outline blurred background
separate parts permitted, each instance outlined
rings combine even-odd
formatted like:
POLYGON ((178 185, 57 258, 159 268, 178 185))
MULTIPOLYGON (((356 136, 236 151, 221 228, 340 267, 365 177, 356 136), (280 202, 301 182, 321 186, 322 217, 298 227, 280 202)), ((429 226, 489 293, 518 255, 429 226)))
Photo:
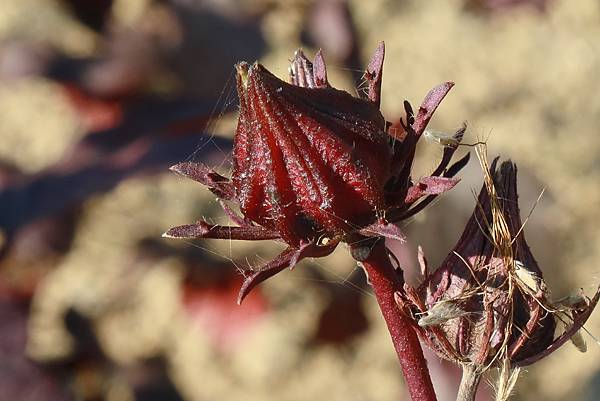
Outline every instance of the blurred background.
MULTIPOLYGON (((361 88, 361 71, 379 41, 386 41, 382 107, 388 121, 399 118, 405 98, 416 106, 431 87, 448 79, 457 83, 429 127, 450 132, 468 120, 467 142, 488 138, 489 155, 513 159, 519 166, 522 217, 527 216, 543 188, 547 190, 526 225, 526 235, 556 299, 583 289, 590 294, 597 285, 600 255, 600 2, 596 0, 413 0, 324 0, 1 0, 0 5, 0 401, 90 401, 337 400, 376 401, 407 400, 396 358, 377 306, 363 276, 342 247, 325 259, 304 262, 293 271, 283 272, 259 288, 239 307, 235 302, 243 267, 260 263, 278 252, 271 243, 162 240, 164 230, 203 217, 226 223, 213 195, 199 185, 169 173, 168 166, 183 160, 203 161, 227 174, 237 107, 233 63, 258 60, 283 78, 294 50, 301 46, 311 57, 319 47, 324 51, 331 83, 354 94, 361 88)), ((390 242, 412 282, 417 282, 416 247, 421 243, 433 266, 437 266, 458 239, 481 185, 481 170, 472 159, 459 186, 403 227, 411 239, 404 248, 390 242)), ((570 343, 522 374, 513 400, 588 401, 600 399, 600 347, 586 334, 590 350, 582 355, 570 343)), ((454 400, 460 372, 428 354, 440 401, 454 400)), ((431 173, 442 151, 436 144, 422 142, 414 176, 431 173)), ((586 328, 600 336, 600 313, 593 314, 586 328)), ((478 400, 492 400, 494 390, 484 382, 478 400)))

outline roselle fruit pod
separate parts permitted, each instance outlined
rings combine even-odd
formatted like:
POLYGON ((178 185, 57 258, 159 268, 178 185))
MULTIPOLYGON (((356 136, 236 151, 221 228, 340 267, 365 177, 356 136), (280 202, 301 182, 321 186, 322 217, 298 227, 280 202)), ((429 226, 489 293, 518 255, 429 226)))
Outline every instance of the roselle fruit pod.
MULTIPOLYGON (((391 155, 385 121, 377 106, 367 100, 356 98, 345 92, 323 85, 319 87, 304 87, 286 83, 273 75, 259 64, 238 63, 237 85, 240 102, 240 115, 234 141, 232 179, 243 214, 247 219, 279 233, 288 243, 297 244, 322 236, 335 237, 375 221, 376 211, 385 208, 383 189, 389 175, 391 155)), ((315 82, 313 74, 303 71, 302 82, 315 82)))
POLYGON ((566 307, 553 304, 542 273, 525 240, 518 204, 516 164, 505 162, 497 170, 495 160, 487 175, 486 183, 480 192, 476 208, 456 246, 435 272, 429 274, 426 260, 420 250, 419 259, 426 278, 418 288, 406 287, 396 294, 399 307, 413 318, 414 325, 421 338, 442 357, 464 365, 471 365, 482 370, 508 360, 511 366, 523 366, 534 362, 549 354, 571 338, 584 324, 598 301, 599 292, 591 299, 585 298, 566 307), (564 332, 557 336, 555 332, 559 322, 567 323, 564 332))
POLYGON ((424 177, 414 182, 410 176, 417 142, 435 111, 453 84, 446 82, 432 88, 414 116, 408 102, 406 122, 398 122, 406 136, 402 139, 390 133, 390 123, 386 122, 379 109, 384 55, 384 46, 382 42, 376 50, 364 74, 368 90, 362 97, 355 97, 330 85, 325 62, 320 50, 311 62, 300 49, 295 54, 289 69, 289 84, 276 77, 259 64, 238 63, 235 68, 240 110, 234 139, 232 179, 221 175, 205 165, 193 162, 180 163, 170 168, 175 172, 203 184, 217 196, 225 213, 235 225, 229 226, 215 225, 203 220, 171 228, 163 236, 173 238, 206 238, 236 240, 277 240, 289 246, 282 253, 246 276, 238 301, 242 300, 254 286, 288 267, 292 267, 303 258, 325 256, 331 253, 341 241, 351 244, 351 254, 359 261, 371 252, 365 237, 384 237, 404 241, 404 235, 395 224, 419 212, 437 196, 453 187, 459 180, 452 178, 468 160, 468 156, 449 166, 455 148, 445 148, 441 162, 430 177, 424 177))

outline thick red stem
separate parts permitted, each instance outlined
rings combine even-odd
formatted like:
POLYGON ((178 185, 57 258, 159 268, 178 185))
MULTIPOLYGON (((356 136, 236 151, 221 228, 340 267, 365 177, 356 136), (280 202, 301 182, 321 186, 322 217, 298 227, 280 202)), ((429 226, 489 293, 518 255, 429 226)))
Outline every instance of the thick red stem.
POLYGON ((395 302, 394 293, 402 288, 402 280, 390 262, 384 240, 379 238, 369 255, 362 263, 367 273, 389 331, 400 362, 412 401, 436 401, 436 397, 422 349, 416 333, 405 315, 401 313, 395 302))

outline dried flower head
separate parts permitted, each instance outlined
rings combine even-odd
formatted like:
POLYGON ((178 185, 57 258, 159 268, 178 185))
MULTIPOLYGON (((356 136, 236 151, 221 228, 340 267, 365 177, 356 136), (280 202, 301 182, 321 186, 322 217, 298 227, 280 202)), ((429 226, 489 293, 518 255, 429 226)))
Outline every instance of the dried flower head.
MULTIPOLYGON (((216 238, 250 240, 274 239, 286 243, 289 247, 277 257, 248 276, 240 292, 239 301, 258 283, 306 257, 324 256, 332 252, 340 242, 359 243, 361 238, 382 236, 403 240, 403 235, 393 223, 409 217, 421 210, 437 196, 453 187, 458 180, 452 178, 468 160, 468 156, 448 168, 456 147, 445 147, 441 163, 431 175, 413 183, 411 171, 416 145, 434 112, 453 84, 445 83, 433 89, 415 114, 409 103, 405 101, 406 119, 393 125, 385 121, 379 109, 384 49, 383 42, 377 49, 364 75, 369 88, 365 98, 357 98, 344 91, 333 88, 328 82, 325 62, 320 50, 312 63, 299 49, 291 62, 289 83, 280 80, 261 65, 241 62, 236 65, 240 112, 234 140, 232 180, 199 163, 181 163, 171 169, 205 185, 220 199, 226 213, 237 226, 216 226, 203 221, 173 228, 165 233, 166 237, 189 238, 216 238), (227 202, 238 205, 242 216, 237 215, 227 202)), ((352 253, 357 260, 364 259, 369 253, 369 247, 352 246, 352 253)), ((455 137, 462 138, 465 127, 455 137)))
MULTIPOLYGON (((424 282, 416 289, 405 285, 404 291, 396 294, 397 303, 404 313, 415 317, 414 326, 422 339, 442 357, 482 372, 491 366, 525 366, 547 356, 575 335, 582 327, 598 301, 600 291, 591 299, 581 296, 573 302, 552 302, 541 271, 525 240, 517 200, 516 166, 507 160, 496 170, 496 159, 489 168, 483 150, 478 147, 478 154, 486 173, 484 185, 479 195, 477 206, 456 246, 436 271, 430 274, 423 253, 419 249, 419 260, 426 275, 424 282), (559 324, 565 325, 565 330, 557 336, 555 332, 559 324)), ((579 338, 575 337, 579 347, 583 349, 579 338)))

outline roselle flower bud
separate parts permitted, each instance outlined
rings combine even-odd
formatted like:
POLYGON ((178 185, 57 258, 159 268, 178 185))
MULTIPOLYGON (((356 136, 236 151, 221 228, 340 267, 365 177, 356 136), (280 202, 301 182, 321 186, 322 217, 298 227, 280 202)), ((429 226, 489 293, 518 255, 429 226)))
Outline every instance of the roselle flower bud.
POLYGON ((528 365, 550 354, 577 333, 590 315, 600 296, 598 291, 591 300, 581 296, 571 303, 553 303, 542 273, 525 240, 519 211, 516 179, 517 169, 512 162, 504 162, 497 171, 495 160, 486 176, 486 182, 480 193, 477 206, 456 246, 436 271, 430 274, 423 253, 419 249, 419 259, 425 279, 417 289, 405 285, 404 291, 397 293, 397 303, 404 312, 413 317, 415 328, 422 339, 443 358, 483 371, 488 367, 508 362, 512 366, 528 365), (563 334, 555 335, 558 322, 566 325, 563 334))
POLYGON ((278 233, 288 243, 297 245, 324 236, 333 238, 376 221, 376 211, 385 209, 384 186, 389 178, 392 152, 385 128, 386 123, 378 109, 372 102, 351 96, 347 93, 327 86, 325 77, 318 88, 305 87, 284 83, 258 64, 250 66, 240 62, 238 69, 238 91, 240 98, 240 116, 234 142, 233 163, 233 182, 243 214, 246 218, 278 233))
MULTIPOLYGON (((324 256, 332 252, 340 241, 361 243, 360 238, 383 236, 403 240, 403 235, 393 223, 409 217, 421 210, 437 196, 453 187, 458 180, 451 178, 468 161, 466 157, 448 168, 456 146, 445 148, 441 163, 431 176, 413 182, 410 175, 417 142, 434 112, 453 84, 445 83, 433 89, 415 114, 409 104, 405 101, 406 120, 392 125, 386 121, 379 110, 384 48, 382 42, 364 74, 370 91, 364 98, 357 98, 344 91, 333 88, 328 82, 325 62, 319 51, 313 63, 299 50, 290 65, 290 84, 280 80, 258 63, 241 62, 236 65, 238 94, 240 102, 239 119, 234 139, 232 176, 231 180, 198 163, 182 163, 172 167, 174 171, 207 185, 221 200, 225 211, 237 226, 215 226, 204 221, 173 228, 164 235, 168 237, 244 239, 249 240, 277 239, 287 244, 289 248, 276 258, 248 276, 240 294, 240 300, 259 282, 306 257, 324 256), (226 203, 237 203, 243 216, 238 216, 226 203)), ((352 246, 353 257, 360 259, 368 255, 369 247, 352 246)))

